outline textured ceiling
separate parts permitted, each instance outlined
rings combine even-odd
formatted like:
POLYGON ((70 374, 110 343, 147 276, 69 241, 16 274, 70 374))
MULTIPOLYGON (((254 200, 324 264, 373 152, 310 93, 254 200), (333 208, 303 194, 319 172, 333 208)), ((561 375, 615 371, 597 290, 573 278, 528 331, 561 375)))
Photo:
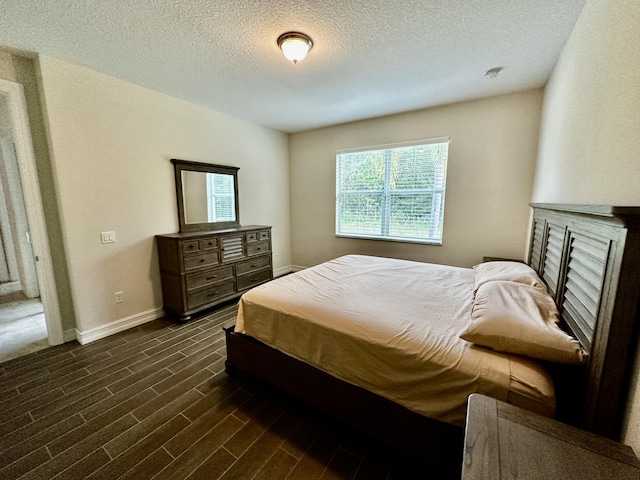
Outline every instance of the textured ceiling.
POLYGON ((0 46, 47 55, 87 67, 201 105, 286 132, 302 130, 543 86, 546 82, 586 0, 222 0, 3 0, 0 4, 0 46), (277 36, 290 29, 305 32, 315 43, 306 59, 295 66, 284 58, 276 45, 277 36), (505 67, 498 79, 483 79, 483 71, 496 66, 505 67))

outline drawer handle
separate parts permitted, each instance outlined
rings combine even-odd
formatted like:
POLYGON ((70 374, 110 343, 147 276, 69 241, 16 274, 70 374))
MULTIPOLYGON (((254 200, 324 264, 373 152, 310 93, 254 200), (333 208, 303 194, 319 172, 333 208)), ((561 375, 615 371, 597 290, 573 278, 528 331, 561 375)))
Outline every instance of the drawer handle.
POLYGON ((209 292, 208 296, 214 296, 219 294, 219 291, 214 291, 216 292, 210 293, 209 292))
POLYGON ((213 276, 205 278, 208 280, 211 280, 219 277, 216 275, 213 276))
POLYGON ((189 245, 188 248, 191 249, 195 248, 195 246, 193 245, 189 245))
POLYGON ((259 251, 261 250, 261 247, 257 247, 256 250, 259 251))
POLYGON ((255 277, 250 280, 253 282, 257 281, 260 279, 257 277, 255 277))
POLYGON ((258 264, 252 264, 251 263, 250 268, 254 268, 258 266, 258 264))
POLYGON ((202 263, 206 261, 205 259, 200 259, 199 262, 202 263))

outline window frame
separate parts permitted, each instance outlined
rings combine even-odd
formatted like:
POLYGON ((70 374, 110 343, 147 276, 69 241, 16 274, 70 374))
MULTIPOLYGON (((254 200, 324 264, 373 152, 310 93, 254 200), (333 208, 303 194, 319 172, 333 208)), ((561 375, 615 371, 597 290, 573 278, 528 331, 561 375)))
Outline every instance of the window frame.
POLYGON ((229 180, 230 182, 231 190, 226 193, 218 193, 215 185, 215 176, 211 173, 207 173, 206 179, 207 199, 207 216, 209 222, 228 222, 236 220, 231 216, 235 216, 236 209, 235 200, 235 190, 233 182, 234 182, 233 178, 229 180), (229 218, 225 217, 221 219, 217 217, 218 201, 220 199, 226 199, 229 203, 230 207, 229 212, 229 218))
MULTIPOLYGON (((336 150, 335 191, 335 236, 339 238, 347 238, 435 245, 442 245, 444 236, 444 208, 446 193, 446 181, 449 156, 450 137, 440 137, 438 138, 426 139, 411 141, 336 150), (443 171, 444 179, 441 187, 428 189, 411 189, 395 190, 390 187, 390 152, 395 149, 431 145, 433 144, 446 144, 447 152, 443 171), (390 236, 389 231, 390 220, 392 215, 391 204, 393 196, 407 195, 408 191, 412 194, 439 194, 441 206, 439 215, 442 219, 442 230, 439 238, 435 237, 425 238, 390 236), (360 190, 346 193, 340 191, 340 174, 339 156, 343 154, 368 152, 369 151, 385 151, 385 165, 384 182, 381 190, 360 190), (368 194, 372 195, 381 194, 381 234, 344 233, 339 231, 341 218, 339 208, 340 195, 344 196, 351 194, 355 195, 368 194)), ((430 222, 430 229, 440 224, 430 222)), ((432 213, 434 207, 432 202, 432 213)))

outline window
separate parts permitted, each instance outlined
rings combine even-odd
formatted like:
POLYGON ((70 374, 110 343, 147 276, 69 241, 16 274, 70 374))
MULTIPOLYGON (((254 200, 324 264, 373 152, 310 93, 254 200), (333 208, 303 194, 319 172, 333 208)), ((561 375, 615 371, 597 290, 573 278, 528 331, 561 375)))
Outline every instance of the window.
POLYGON ((235 204, 234 181, 233 175, 227 175, 211 173, 206 173, 208 222, 214 222, 235 221, 235 204))
POLYGON ((343 237, 368 238, 437 244, 442 244, 446 174, 449 139, 437 139, 424 141, 339 151, 336 155, 336 235, 343 237))

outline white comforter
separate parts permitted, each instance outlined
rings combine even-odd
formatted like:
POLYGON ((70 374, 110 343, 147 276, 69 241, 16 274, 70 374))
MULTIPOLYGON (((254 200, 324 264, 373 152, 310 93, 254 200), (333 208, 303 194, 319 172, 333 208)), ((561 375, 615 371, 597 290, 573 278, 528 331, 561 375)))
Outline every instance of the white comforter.
POLYGON ((358 255, 348 255, 259 286, 244 294, 240 301, 236 330, 348 382, 367 389, 428 417, 458 425, 463 425, 468 394, 478 392, 548 415, 553 414, 555 403, 551 378, 543 366, 526 358, 497 353, 461 340, 457 334, 469 322, 473 298, 474 271, 470 269, 358 255))

